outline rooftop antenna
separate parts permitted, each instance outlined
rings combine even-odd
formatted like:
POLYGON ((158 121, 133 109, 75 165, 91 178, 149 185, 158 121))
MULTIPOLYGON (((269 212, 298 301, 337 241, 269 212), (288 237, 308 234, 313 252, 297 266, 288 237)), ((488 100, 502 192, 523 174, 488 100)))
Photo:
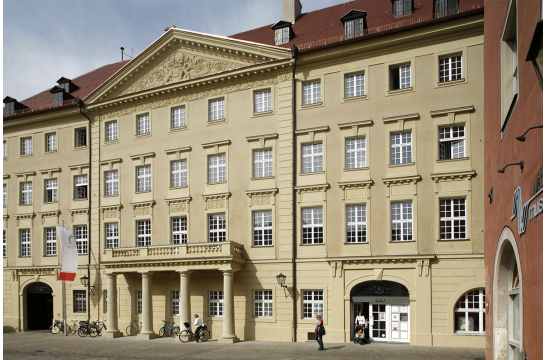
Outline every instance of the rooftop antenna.
MULTIPOLYGON (((124 55, 132 59, 133 57, 133 56, 129 56, 128 54, 124 53, 124 49, 125 51, 124 47, 119 48, 121 49, 122 60, 123 62, 123 57, 124 55)), ((131 55, 132 55, 132 48, 131 50, 131 55)))

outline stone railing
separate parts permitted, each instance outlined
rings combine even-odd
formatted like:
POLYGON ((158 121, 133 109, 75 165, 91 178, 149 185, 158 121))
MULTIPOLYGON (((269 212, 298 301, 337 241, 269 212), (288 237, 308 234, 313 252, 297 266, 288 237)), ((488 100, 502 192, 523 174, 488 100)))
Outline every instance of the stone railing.
POLYGON ((242 258, 243 245, 232 241, 209 243, 193 243, 185 244, 163 245, 140 247, 106 249, 105 253, 102 258, 103 261, 120 261, 166 259, 178 260, 187 259, 197 259, 205 257, 233 257, 242 258))

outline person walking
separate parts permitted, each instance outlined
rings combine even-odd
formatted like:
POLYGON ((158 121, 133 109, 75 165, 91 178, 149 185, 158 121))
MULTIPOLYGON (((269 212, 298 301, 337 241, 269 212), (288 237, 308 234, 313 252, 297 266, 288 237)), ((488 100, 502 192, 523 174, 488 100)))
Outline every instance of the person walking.
POLYGON ((200 336, 200 332, 202 328, 202 322, 198 314, 196 314, 194 315, 195 319, 194 324, 196 330, 195 331, 196 340, 195 343, 198 343, 200 336))
POLYGON ((355 332, 356 330, 355 338, 358 339, 359 337, 360 341, 359 339, 360 344, 363 344, 364 333, 364 329, 366 318, 362 315, 362 311, 359 311, 358 316, 356 316, 355 321, 355 332))
POLYGON ((324 350, 324 348, 322 336, 325 335, 325 329, 323 324, 323 320, 321 315, 317 315, 316 318, 318 321, 315 326, 316 341, 318 342, 319 346, 319 350, 324 350))

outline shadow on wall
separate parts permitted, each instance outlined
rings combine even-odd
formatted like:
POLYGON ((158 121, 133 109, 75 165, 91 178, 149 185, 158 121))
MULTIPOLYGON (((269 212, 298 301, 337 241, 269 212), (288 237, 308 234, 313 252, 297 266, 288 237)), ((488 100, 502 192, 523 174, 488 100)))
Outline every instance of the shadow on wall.
POLYGON ((3 333, 16 332, 18 331, 18 329, 11 326, 3 326, 3 333))

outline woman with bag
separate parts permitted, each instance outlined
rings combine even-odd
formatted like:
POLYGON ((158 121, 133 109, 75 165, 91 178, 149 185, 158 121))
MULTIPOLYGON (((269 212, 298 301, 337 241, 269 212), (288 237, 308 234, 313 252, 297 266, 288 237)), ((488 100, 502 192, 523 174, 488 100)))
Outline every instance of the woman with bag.
POLYGON ((323 320, 321 315, 317 315, 316 318, 318 322, 315 326, 316 341, 318 342, 319 346, 320 346, 318 350, 324 350, 322 336, 325 335, 325 328, 323 324, 323 320))

